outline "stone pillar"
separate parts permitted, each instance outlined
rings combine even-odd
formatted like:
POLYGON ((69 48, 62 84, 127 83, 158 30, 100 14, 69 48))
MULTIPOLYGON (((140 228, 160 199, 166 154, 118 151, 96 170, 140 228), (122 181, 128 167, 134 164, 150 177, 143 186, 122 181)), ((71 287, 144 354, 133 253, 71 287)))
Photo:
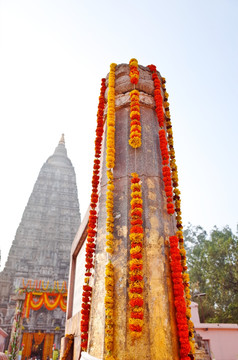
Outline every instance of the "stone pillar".
MULTIPOLYGON (((150 71, 146 67, 139 66, 140 78, 136 88, 140 93, 140 103, 142 134, 142 146, 136 150, 130 147, 128 143, 130 128, 130 98, 129 93, 134 87, 130 82, 128 65, 123 64, 116 67, 116 81, 115 85, 116 97, 116 126, 115 137, 116 159, 114 171, 114 216, 115 220, 114 237, 114 252, 112 260, 114 266, 115 280, 114 298, 115 302, 114 311, 115 320, 114 331, 114 354, 116 359, 125 360, 151 359, 149 360, 175 360, 179 359, 171 278, 168 255, 169 251, 168 244, 168 238, 176 232, 175 218, 167 214, 162 171, 162 162, 160 153, 158 131, 158 122, 155 111, 155 105, 153 95, 154 86, 150 71), (133 340, 130 335, 128 324, 129 318, 128 280, 129 276, 130 245, 129 234, 130 225, 131 173, 137 171, 142 183, 144 240, 143 245, 144 297, 144 322, 142 334, 140 338, 133 340)), ((106 211, 105 207, 107 182, 105 159, 106 145, 104 140, 104 145, 100 200, 99 201, 99 213, 94 285, 93 290, 90 320, 88 353, 99 359, 103 359, 104 353, 104 327, 105 323, 104 304, 105 292, 104 288, 105 266, 107 262, 107 255, 105 250, 106 234, 106 211)))
POLYGON ((11 299, 17 301, 13 324, 12 323, 12 328, 10 340, 8 350, 8 355, 10 360, 16 360, 20 349, 20 341, 22 332, 22 328, 23 318, 22 319, 23 306, 25 298, 25 293, 21 294, 18 294, 11 299))

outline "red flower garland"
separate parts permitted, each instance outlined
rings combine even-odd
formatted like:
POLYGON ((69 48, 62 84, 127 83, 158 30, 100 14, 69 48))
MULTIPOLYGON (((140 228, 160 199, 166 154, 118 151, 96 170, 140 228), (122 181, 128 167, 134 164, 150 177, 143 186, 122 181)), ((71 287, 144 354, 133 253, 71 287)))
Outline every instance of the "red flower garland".
POLYGON ((184 247, 184 242, 182 230, 183 229, 182 222, 181 211, 181 207, 180 192, 178 188, 178 175, 176 162, 175 157, 175 152, 174 147, 172 125, 170 115, 169 105, 168 101, 168 95, 165 84, 166 82, 165 78, 162 78, 162 86, 164 90, 165 94, 165 99, 164 103, 166 124, 167 134, 169 146, 170 165, 172 172, 173 191, 174 195, 173 198, 175 202, 176 221, 177 223, 176 225, 178 230, 176 234, 179 240, 179 246, 181 258, 181 263, 183 271, 182 277, 183 281, 187 311, 187 320, 189 331, 189 338, 191 349, 191 357, 195 353, 194 340, 194 326, 191 320, 191 309, 190 307, 191 303, 191 299, 189 281, 189 274, 185 271, 187 270, 186 257, 186 251, 184 247))
POLYGON ((130 235, 129 235, 131 243, 130 256, 130 273, 129 296, 130 300, 129 303, 131 310, 129 322, 129 328, 133 337, 137 337, 141 336, 143 323, 143 287, 144 285, 143 280, 143 276, 142 269, 143 271, 142 248, 143 231, 142 210, 142 206, 143 202, 142 198, 141 189, 140 179, 137 173, 132 173, 131 186, 132 193, 131 194, 131 222, 130 235))
POLYGON ((154 96, 156 107, 155 111, 156 111, 157 116, 159 124, 159 125, 162 129, 164 126, 164 118, 163 103, 163 99, 161 93, 161 85, 160 80, 157 74, 156 66, 154 65, 149 65, 148 67, 152 73, 152 78, 154 82, 154 86, 155 88, 154 92, 154 96))
POLYGON ((86 245, 86 262, 85 266, 86 270, 85 275, 85 283, 86 283, 83 287, 82 299, 81 320, 81 347, 84 352, 87 348, 88 336, 88 327, 90 311, 90 307, 92 288, 89 284, 89 280, 92 274, 91 270, 93 267, 95 247, 95 237, 97 233, 96 229, 97 223, 97 213, 96 209, 99 197, 98 193, 99 179, 100 163, 101 149, 103 133, 103 116, 105 104, 104 96, 106 88, 105 83, 106 79, 102 79, 101 86, 97 116, 97 123, 95 145, 95 157, 93 170, 92 183, 92 190, 90 208, 90 212, 87 233, 88 233, 86 245))
POLYGON ((180 345, 180 360, 190 360, 189 354, 191 349, 189 339, 189 330, 187 322, 186 309, 187 311, 184 295, 184 288, 182 274, 181 257, 180 252, 178 246, 178 240, 177 236, 172 236, 169 238, 170 244, 170 262, 172 274, 172 278, 174 295, 174 303, 176 311, 176 320, 178 332, 178 336, 180 345))
POLYGON ((156 112, 160 128, 159 132, 160 148, 162 159, 162 165, 163 179, 165 187, 165 191, 167 199, 167 210, 168 214, 174 214, 174 208, 172 186, 171 170, 169 166, 169 156, 168 145, 166 135, 164 128, 164 118, 163 103, 163 99, 161 93, 161 85, 160 80, 157 74, 156 65, 150 65, 147 67, 151 70, 155 88, 154 93, 154 97, 156 105, 156 112))

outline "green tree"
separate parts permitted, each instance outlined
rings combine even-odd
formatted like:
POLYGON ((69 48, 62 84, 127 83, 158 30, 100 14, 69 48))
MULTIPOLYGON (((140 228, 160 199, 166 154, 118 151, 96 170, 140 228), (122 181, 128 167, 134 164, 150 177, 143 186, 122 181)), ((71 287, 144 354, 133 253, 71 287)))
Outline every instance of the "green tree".
POLYGON ((227 226, 220 230, 216 227, 210 232, 210 237, 201 226, 195 227, 190 225, 184 230, 185 244, 187 252, 187 261, 192 294, 192 299, 198 303, 200 316, 202 322, 238 323, 238 237, 232 233, 231 229, 227 226), (206 296, 197 296, 202 293, 206 296))

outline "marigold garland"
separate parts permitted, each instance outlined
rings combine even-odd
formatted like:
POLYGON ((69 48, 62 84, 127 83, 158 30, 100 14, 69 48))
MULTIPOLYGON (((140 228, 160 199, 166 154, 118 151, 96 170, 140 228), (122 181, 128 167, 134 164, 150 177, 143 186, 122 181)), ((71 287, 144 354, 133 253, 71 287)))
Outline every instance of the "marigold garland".
POLYGON ((105 325, 105 345, 106 353, 105 360, 114 360, 114 358, 112 354, 113 346, 113 333, 114 331, 113 326, 114 322, 113 311, 114 300, 113 296, 114 280, 113 266, 110 260, 109 262, 106 266, 105 275, 105 325))
POLYGON ((170 263, 172 275, 173 288, 174 296, 174 303, 176 311, 176 321, 177 325, 178 335, 180 346, 180 360, 186 360, 191 358, 188 356, 191 351, 191 347, 190 343, 189 334, 190 330, 188 324, 188 316, 186 302, 184 296, 184 289, 182 273, 181 258, 180 251, 178 247, 179 240, 178 240, 177 236, 172 236, 169 238, 170 244, 170 263))
POLYGON ((66 302, 63 298, 67 299, 67 293, 41 292, 35 291, 37 292, 27 292, 26 295, 24 305, 24 315, 27 319, 28 318, 30 314, 30 309, 32 309, 35 311, 40 309, 43 305, 49 310, 53 310, 57 307, 60 306, 61 310, 65 312, 66 310, 66 302))
POLYGON ((102 79, 99 100, 97 116, 96 138, 95 141, 95 157, 93 170, 92 183, 92 190, 90 206, 89 219, 87 233, 86 250, 85 261, 86 259, 85 268, 86 268, 85 275, 85 285, 83 285, 82 299, 81 318, 81 347, 83 351, 87 351, 88 333, 88 326, 89 320, 92 289, 89 285, 89 281, 92 274, 91 271, 94 265, 94 254, 96 245, 95 242, 95 238, 97 233, 96 229, 97 223, 97 209, 96 211, 99 196, 98 194, 100 163, 101 150, 103 133, 103 116, 105 104, 104 96, 106 88, 105 83, 106 79, 102 79))
POLYGON ((113 249, 113 235, 114 225, 113 208, 114 204, 113 199, 113 192, 114 188, 113 175, 112 169, 114 168, 115 162, 115 72, 116 64, 112 63, 110 66, 109 78, 108 89, 108 102, 107 125, 107 151, 106 156, 107 176, 108 180, 107 182, 106 205, 107 218, 106 223, 106 229, 107 233, 106 238, 106 251, 112 255, 113 249))
POLYGON ((144 312, 143 311, 143 289, 144 285, 143 280, 143 268, 142 251, 143 229, 142 213, 143 211, 142 206, 143 202, 142 198, 140 178, 139 178, 137 173, 132 173, 131 186, 131 222, 130 235, 129 235, 131 243, 130 256, 130 272, 129 295, 130 314, 129 323, 129 328, 132 336, 136 338, 140 337, 142 333, 143 319, 144 312))
POLYGON ((134 58, 133 58, 129 61, 130 73, 130 80, 132 84, 137 84, 139 80, 138 62, 135 58, 134 58))
POLYGON ((185 271, 187 270, 186 257, 186 251, 184 247, 184 241, 182 229, 183 229, 182 222, 181 211, 181 207, 180 192, 178 186, 178 175, 175 155, 172 126, 168 99, 169 95, 166 91, 166 82, 165 78, 162 78, 162 86, 165 93, 164 103, 167 134, 169 146, 170 166, 172 171, 173 193, 173 198, 175 203, 175 207, 177 227, 178 230, 176 234, 179 240, 179 246, 181 258, 181 262, 183 274, 182 275, 183 282, 186 302, 189 333, 189 339, 191 348, 191 352, 192 356, 195 352, 194 343, 194 326, 191 320, 191 299, 189 281, 189 274, 185 271))
POLYGON ((158 121, 160 128, 163 128, 164 126, 164 118, 163 103, 163 99, 161 93, 161 83, 159 77, 157 73, 156 66, 154 65, 149 65, 148 67, 152 73, 152 78, 154 82, 154 88, 155 86, 154 92, 154 96, 156 107, 156 109, 155 110, 157 115, 158 121))
POLYGON ((112 63, 110 66, 109 78, 108 89, 108 99, 107 120, 107 143, 106 164, 107 168, 110 169, 114 168, 115 162, 115 72, 116 64, 112 63))
POLYGON ((172 183, 171 170, 169 165, 169 161, 170 157, 169 156, 168 145, 167 141, 166 132, 164 129, 164 118, 163 103, 163 99, 161 93, 161 83, 157 73, 156 66, 154 65, 150 65, 147 67, 151 70, 155 88, 154 93, 154 97, 156 105, 156 113, 158 121, 160 127, 159 132, 159 138, 160 148, 162 160, 162 167, 163 179, 167 201, 167 210, 168 214, 174 214, 173 192, 172 183))
POLYGON ((68 355, 74 340, 74 335, 72 334, 66 334, 66 336, 65 337, 69 339, 69 340, 66 347, 64 351, 64 353, 61 360, 66 360, 66 359, 68 355))
MULTIPOLYGON (((130 126, 130 136, 129 143, 131 147, 136 148, 140 147, 141 145, 141 132, 140 113, 139 92, 139 91, 134 88, 135 89, 130 92, 130 117, 131 121, 130 126)), ((130 72, 129 74, 131 83, 135 86, 138 82, 139 79, 138 62, 136 59, 132 58, 129 63, 130 68, 130 72)))
MULTIPOLYGON (((107 182, 106 205, 107 218, 106 221, 106 229, 107 233, 106 238, 106 250, 109 254, 113 254, 113 244, 114 218, 113 214, 114 200, 114 193, 113 170, 115 163, 115 72, 116 64, 112 63, 110 67, 108 89, 108 100, 107 123, 107 151, 106 156, 107 176, 108 180, 107 182)), ((114 302, 113 293, 113 266, 110 259, 105 270, 105 344, 106 353, 105 360, 115 360, 112 353, 113 349, 113 326, 114 322, 113 315, 113 306, 114 302)))
POLYGON ((130 117, 131 121, 130 126, 130 136, 129 143, 131 147, 136 148, 137 148, 141 146, 141 132, 140 113, 139 92, 140 91, 133 89, 130 93, 130 97, 131 101, 130 106, 130 117))

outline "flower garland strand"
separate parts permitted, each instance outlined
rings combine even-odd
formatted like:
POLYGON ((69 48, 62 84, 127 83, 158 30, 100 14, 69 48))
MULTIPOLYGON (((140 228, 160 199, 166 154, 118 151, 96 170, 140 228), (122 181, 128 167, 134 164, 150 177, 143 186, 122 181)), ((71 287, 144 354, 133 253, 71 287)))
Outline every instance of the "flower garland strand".
POLYGON ((152 73, 152 78, 154 82, 155 89, 154 92, 154 96, 156 107, 155 111, 157 116, 160 129, 159 130, 160 149, 162 158, 162 166, 163 180, 165 187, 165 191, 167 199, 167 210, 168 214, 174 214, 174 205, 173 200, 172 183, 171 170, 169 164, 169 155, 168 146, 165 129, 164 128, 164 118, 163 103, 163 99, 161 93, 161 83, 157 73, 156 66, 154 65, 149 65, 148 67, 152 73))
POLYGON ((182 274, 181 258, 180 251, 178 247, 178 240, 177 236, 172 236, 169 238, 170 246, 170 263, 172 275, 173 288, 174 296, 174 301, 176 312, 176 320, 178 332, 178 336, 180 345, 180 360, 190 360, 189 354, 191 349, 189 338, 189 329, 187 319, 187 311, 186 302, 184 296, 184 288, 182 274))
POLYGON ((138 63, 137 59, 133 58, 129 61, 130 73, 130 79, 131 83, 136 85, 138 83, 139 79, 138 63))
POLYGON ((114 277, 113 266, 110 260, 106 266, 105 277, 105 288, 106 292, 105 297, 105 347, 107 354, 106 352, 105 360, 114 360, 114 358, 112 354, 113 346, 113 323, 114 325, 113 319, 113 315, 114 299, 113 295, 114 281, 114 277))
POLYGON ((66 347, 64 351, 64 353, 61 360, 66 360, 72 345, 74 340, 74 335, 72 334, 66 334, 66 336, 65 337, 69 339, 69 340, 66 347))
POLYGON ((130 272, 129 295, 130 314, 129 323, 129 328, 132 336, 136 338, 140 337, 142 333, 143 319, 143 271, 142 249, 143 231, 143 220, 142 222, 143 203, 141 189, 141 183, 137 173, 132 173, 131 186, 131 222, 130 235, 129 235, 131 243, 130 256, 130 272))
POLYGON ((132 90, 130 93, 130 101, 131 99, 130 108, 130 117, 131 121, 130 126, 130 136, 129 143, 131 147, 136 148, 137 148, 141 146, 141 132, 140 113, 139 92, 138 90, 132 90))
POLYGON ((181 258, 181 263, 183 271, 182 275, 185 294, 186 303, 187 309, 187 315, 189 331, 189 338, 191 349, 192 356, 195 352, 194 329, 194 325, 191 319, 191 299, 189 281, 189 275, 186 270, 187 270, 186 257, 186 251, 184 247, 184 241, 182 229, 183 229, 182 222, 181 211, 181 207, 180 192, 178 186, 178 175, 175 154, 173 136, 172 126, 168 100, 168 94, 166 91, 166 82, 165 78, 162 78, 162 86, 164 90, 165 94, 164 103, 167 134, 169 146, 170 164, 172 171, 173 193, 173 198, 175 202, 175 207, 177 227, 177 236, 179 240, 179 246, 181 258))
MULTIPOLYGON (((136 148, 140 147, 141 145, 141 132, 140 113, 139 92, 139 91, 134 89, 130 93, 130 117, 131 121, 130 126, 130 136, 129 143, 131 147, 136 148)), ((131 83, 135 86, 138 82, 139 78, 138 63, 138 61, 134 58, 130 60, 129 64, 130 68, 130 72, 129 74, 131 83)))
POLYGON ((92 274, 91 270, 93 267, 95 247, 96 247, 95 240, 96 235, 97 217, 97 207, 99 195, 98 194, 100 163, 101 149, 103 133, 103 116, 105 104, 104 96, 106 88, 105 83, 106 79, 102 79, 101 86, 97 116, 96 138, 95 141, 95 157, 93 170, 92 183, 92 190, 90 206, 89 219, 87 232, 86 253, 85 257, 86 259, 85 269, 86 267, 85 276, 85 285, 83 285, 82 301, 81 316, 81 347, 83 351, 87 351, 88 335, 88 329, 90 310, 92 288, 89 284, 89 281, 92 274))
MULTIPOLYGON (((107 214, 106 225, 106 229, 107 233, 106 238, 106 250, 109 254, 113 254, 113 242, 114 218, 113 214, 114 200, 114 192, 113 169, 115 165, 115 72, 116 64, 112 63, 110 66, 108 89, 108 98, 107 121, 107 147, 106 156, 107 178, 106 209, 107 214)), ((114 325, 113 308, 114 301, 113 292, 113 266, 110 259, 106 266, 105 273, 105 347, 106 351, 105 360, 114 360, 113 353, 113 334, 114 330, 113 323, 114 325)))
POLYGON ((107 233, 106 238, 107 239, 106 244, 106 251, 111 254, 113 253, 113 235, 114 225, 113 208, 114 204, 113 199, 114 195, 113 192, 114 188, 113 173, 112 169, 114 168, 115 162, 115 72, 116 64, 112 63, 110 66, 109 78, 108 89, 108 99, 107 122, 107 143, 106 160, 107 174, 108 182, 107 180, 106 207, 107 216, 106 225, 106 229, 107 233))

